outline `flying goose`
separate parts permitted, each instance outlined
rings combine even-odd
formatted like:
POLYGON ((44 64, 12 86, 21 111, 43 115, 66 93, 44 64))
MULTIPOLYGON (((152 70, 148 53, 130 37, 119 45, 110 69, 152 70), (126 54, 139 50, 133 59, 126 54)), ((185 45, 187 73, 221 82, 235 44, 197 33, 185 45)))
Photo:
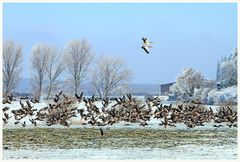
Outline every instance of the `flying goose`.
POLYGON ((11 94, 7 94, 6 99, 5 97, 2 101, 3 104, 8 104, 6 103, 10 104, 12 104, 10 103, 14 100, 13 97, 12 92, 11 94))
POLYGON ((148 54, 149 54, 149 48, 153 47, 150 45, 152 42, 149 42, 147 38, 144 37, 142 38, 143 44, 141 48, 145 50, 144 51, 148 54))
POLYGON ((2 119, 4 122, 5 125, 6 123, 7 125, 8 121, 6 118, 2 118, 2 119))
POLYGON ((80 104, 81 100, 82 102, 83 96, 83 90, 80 95, 80 96, 76 93, 75 92, 75 96, 80 104))
POLYGON ((144 44, 149 46, 151 43, 152 43, 154 42, 149 42, 148 39, 149 38, 142 37, 142 39, 144 44))
POLYGON ((35 103, 39 103, 39 100, 35 97, 33 98, 31 98, 30 101, 35 104, 35 103))
POLYGON ((15 125, 20 123, 20 120, 18 120, 14 122, 15 125))
POLYGON ((26 127, 26 121, 25 120, 24 122, 20 124, 24 127, 26 127))
POLYGON ((213 124, 215 125, 212 126, 219 128, 219 127, 223 127, 224 126, 220 124, 220 125, 213 124))
POLYGON ((21 100, 29 99, 29 97, 27 96, 21 96, 20 99, 21 100))
POLYGON ((144 49, 144 51, 148 54, 149 54, 149 50, 148 46, 144 45, 140 48, 144 49))
POLYGON ((3 110, 3 112, 7 111, 11 108, 9 107, 4 107, 3 110))
POLYGON ((36 121, 33 119, 29 119, 29 120, 36 128, 37 124, 36 121))
POLYGON ((5 112, 4 111, 4 115, 7 120, 11 118, 13 116, 9 116, 9 114, 5 112))

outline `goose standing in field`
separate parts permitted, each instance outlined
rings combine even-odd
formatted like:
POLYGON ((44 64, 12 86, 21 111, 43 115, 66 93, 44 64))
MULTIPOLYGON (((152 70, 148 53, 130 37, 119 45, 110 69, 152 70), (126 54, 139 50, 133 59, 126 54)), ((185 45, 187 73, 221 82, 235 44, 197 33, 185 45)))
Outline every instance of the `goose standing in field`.
POLYGON ((144 37, 142 38, 143 44, 141 48, 145 50, 144 51, 148 54, 149 54, 149 48, 153 47, 149 44, 153 43, 154 42, 149 42, 147 38, 144 37))
POLYGON ((101 138, 104 134, 103 129, 101 127, 100 130, 101 138))

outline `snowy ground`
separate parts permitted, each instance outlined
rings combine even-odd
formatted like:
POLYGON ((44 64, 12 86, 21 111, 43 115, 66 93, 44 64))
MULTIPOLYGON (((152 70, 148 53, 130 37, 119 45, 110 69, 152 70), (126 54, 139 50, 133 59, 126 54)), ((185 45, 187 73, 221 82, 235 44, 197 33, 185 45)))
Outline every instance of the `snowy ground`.
POLYGON ((46 159, 44 160, 51 159, 63 159, 94 160, 104 159, 119 160, 127 160, 125 159, 132 160, 140 159, 155 160, 195 160, 199 159, 218 160, 237 160, 237 147, 229 145, 225 146, 213 146, 209 147, 203 146, 186 145, 182 146, 178 146, 174 148, 163 149, 155 148, 145 148, 123 149, 90 149, 92 148, 84 149, 47 149, 29 150, 25 149, 17 150, 3 150, 3 159, 46 159))
MULTIPOLYGON (((68 149, 60 149, 42 145, 36 146, 27 146, 23 140, 21 148, 14 148, 6 147, 6 145, 3 145, 3 160, 19 159, 23 159, 62 160, 66 159, 83 160, 97 160, 101 159, 120 160, 136 160, 140 159, 155 160, 196 160, 200 159, 209 160, 237 160, 238 156, 237 141, 237 136, 231 134, 237 134, 233 132, 233 130, 228 130, 204 130, 204 136, 200 138, 191 137, 192 140, 168 138, 162 141, 162 136, 159 141, 165 145, 166 142, 168 147, 163 147, 159 148, 146 146, 147 147, 133 147, 123 148, 125 147, 117 148, 113 148, 105 146, 100 148, 96 146, 92 140, 87 143, 92 143, 91 147, 76 149, 72 148, 68 149), (216 138, 214 134, 218 132, 225 135, 216 136, 216 138), (171 144, 168 145, 170 139, 171 144), (232 136, 230 139, 230 135, 232 136)), ((124 137, 121 138, 123 139, 113 138, 110 140, 115 140, 119 142, 119 144, 123 143, 127 141, 131 144, 133 139, 128 139, 124 137)), ((149 141, 147 142, 153 143, 153 141, 150 142, 148 136, 144 139, 149 141)), ((177 132, 178 131, 170 130, 169 131, 177 132)), ((192 130, 186 131, 191 132, 192 130)), ((99 138, 97 139, 99 143, 99 138)))
MULTIPOLYGON (((76 159, 80 160, 109 159, 115 160, 119 159, 122 160, 127 159, 131 160, 138 159, 175 160, 173 159, 181 160, 185 159, 190 160, 202 159, 215 160, 224 160, 237 159, 237 138, 229 139, 227 136, 220 140, 229 140, 229 142, 222 145, 197 145, 187 144, 179 145, 175 147, 165 148, 133 148, 121 149, 99 148, 68 149, 60 149, 44 148, 32 149, 28 148, 14 149, 3 149, 3 159, 76 159)), ((124 128, 133 129, 137 128, 146 129, 153 129, 174 131, 177 130, 187 130, 191 131, 196 130, 208 130, 219 131, 224 132, 228 130, 237 130, 237 128, 229 128, 222 122, 223 127, 217 128, 213 127, 213 123, 205 123, 205 126, 201 127, 201 126, 193 128, 187 128, 185 124, 177 124, 177 127, 169 127, 168 126, 166 130, 163 126, 159 126, 160 121, 156 119, 152 119, 147 126, 143 127, 136 123, 131 123, 126 126, 126 123, 122 122, 111 126, 106 126, 102 128, 107 129, 120 129, 124 128)), ((3 125, 3 129, 24 129, 20 124, 16 125, 14 123, 14 117, 10 118, 9 124, 3 125)), ((61 125, 56 125, 48 127, 42 122, 38 122, 38 128, 65 128, 61 125)), ((71 128, 78 128, 93 127, 91 126, 85 126, 74 124, 80 118, 73 118, 71 128)), ((10 105, 6 104, 3 106, 10 106, 9 114, 11 110, 20 108, 19 102, 15 102, 10 105)), ((20 121, 22 122, 26 121, 26 128, 35 128, 28 119, 33 117, 26 117, 20 121)), ((34 105, 34 108, 40 109, 41 108, 47 106, 48 103, 39 103, 34 105)), ((77 104, 78 108, 82 108, 84 104, 77 104)), ((218 106, 211 106, 215 112, 217 107, 218 106)))

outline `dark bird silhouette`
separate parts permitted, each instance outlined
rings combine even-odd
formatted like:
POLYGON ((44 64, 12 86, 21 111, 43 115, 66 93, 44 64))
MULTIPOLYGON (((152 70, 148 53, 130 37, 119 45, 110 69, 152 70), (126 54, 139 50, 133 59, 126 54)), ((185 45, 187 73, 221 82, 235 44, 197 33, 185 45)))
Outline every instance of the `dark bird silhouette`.
POLYGON ((83 90, 79 96, 76 92, 75 95, 75 96, 80 104, 81 100, 82 102, 83 97, 83 90))
POLYGON ((127 96, 130 102, 131 100, 132 102, 132 97, 131 93, 128 93, 127 96))
POLYGON ((33 98, 31 98, 30 101, 35 104, 35 103, 39 103, 39 100, 35 97, 33 98))
POLYGON ((24 108, 24 104, 21 102, 21 99, 19 102, 22 108, 24 108))
POLYGON ((24 96, 20 97, 20 100, 29 99, 29 97, 27 96, 24 96))
POLYGON ((144 51, 148 54, 149 54, 149 48, 153 47, 149 45, 153 42, 149 42, 147 38, 144 37, 142 38, 143 44, 141 48, 145 50, 144 51))
POLYGON ((3 110, 4 113, 6 111, 9 110, 10 107, 4 107, 3 110))
POLYGON ((152 102, 158 99, 158 97, 152 98, 148 97, 148 100, 152 102))
POLYGON ((36 128, 37 124, 36 121, 33 119, 29 119, 29 120, 36 128))
POLYGON ((101 127, 100 129, 100 133, 102 137, 104 134, 103 130, 102 129, 101 127))
POLYGON ((144 44, 141 48, 148 54, 149 54, 149 48, 145 45, 144 44))
POLYGON ((62 91, 57 95, 59 96, 64 92, 62 91))
POLYGON ((13 94, 11 93, 7 95, 7 96, 10 101, 13 101, 13 94))
POLYGON ((10 104, 12 103, 8 100, 10 99, 3 99, 2 103, 5 104, 7 103, 10 104))
POLYGON ((142 37, 143 42, 145 45, 149 45, 150 44, 154 42, 150 42, 149 43, 148 38, 144 37, 142 37))
POLYGON ((95 100, 95 96, 93 94, 91 99, 93 103, 95 100))
POLYGON ((103 98, 103 99, 102 103, 103 107, 107 107, 110 103, 108 96, 107 98, 103 98))
POLYGON ((9 115, 10 114, 8 114, 5 112, 4 111, 4 115, 7 120, 11 118, 9 115))
POLYGON ((5 125, 6 123, 7 125, 8 121, 6 118, 2 118, 2 119, 5 125))
POLYGON ((115 98, 115 101, 118 102, 116 103, 120 105, 122 103, 120 99, 120 102, 118 98, 115 98))
POLYGON ((29 109, 31 109, 33 107, 29 101, 27 100, 26 102, 29 109))
POLYGON ((2 101, 3 104, 9 103, 7 104, 11 104, 12 100, 13 102, 13 97, 12 92, 11 94, 7 94, 6 99, 5 97, 2 101))
POLYGON ((203 103, 199 100, 192 100, 191 102, 195 104, 201 104, 203 103))
POLYGON ((26 121, 25 120, 24 122, 20 124, 24 127, 26 127, 26 121))
POLYGON ((145 127, 145 126, 149 124, 146 122, 142 122, 138 125, 145 127))
POLYGON ((61 98, 57 95, 55 95, 54 101, 56 104, 59 100, 61 98))
POLYGON ((216 128, 222 127, 224 126, 220 124, 221 125, 213 125, 213 127, 218 127, 216 128))
POLYGON ((63 93, 63 91, 59 92, 61 93, 55 95, 54 102, 58 103, 57 102, 59 101, 60 97, 63 93))
POLYGON ((226 125, 230 128, 234 125, 231 123, 227 124, 226 125))
POLYGON ((234 123, 236 124, 233 124, 233 127, 238 127, 238 123, 234 123))

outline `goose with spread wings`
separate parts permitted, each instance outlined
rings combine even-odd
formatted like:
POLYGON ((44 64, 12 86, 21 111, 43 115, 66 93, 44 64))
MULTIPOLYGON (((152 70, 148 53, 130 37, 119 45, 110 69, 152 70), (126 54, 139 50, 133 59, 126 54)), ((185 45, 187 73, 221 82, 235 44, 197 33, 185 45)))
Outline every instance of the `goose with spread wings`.
POLYGON ((141 48, 145 50, 144 51, 148 54, 149 54, 149 48, 153 47, 149 44, 153 43, 154 42, 150 42, 147 40, 149 39, 144 37, 142 38, 143 44, 141 48))

